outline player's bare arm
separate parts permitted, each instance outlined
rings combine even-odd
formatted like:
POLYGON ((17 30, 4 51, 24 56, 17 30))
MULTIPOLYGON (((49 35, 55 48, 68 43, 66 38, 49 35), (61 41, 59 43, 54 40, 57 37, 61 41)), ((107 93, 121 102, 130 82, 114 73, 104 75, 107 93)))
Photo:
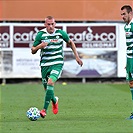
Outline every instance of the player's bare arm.
POLYGON ((72 50, 75 56, 75 58, 77 62, 81 67, 83 64, 82 60, 80 59, 76 49, 76 47, 73 41, 71 40, 70 39, 68 43, 67 43, 72 50))
POLYGON ((36 54, 36 52, 40 49, 42 49, 46 47, 48 43, 43 42, 41 43, 35 47, 33 46, 32 45, 31 52, 32 54, 36 54))

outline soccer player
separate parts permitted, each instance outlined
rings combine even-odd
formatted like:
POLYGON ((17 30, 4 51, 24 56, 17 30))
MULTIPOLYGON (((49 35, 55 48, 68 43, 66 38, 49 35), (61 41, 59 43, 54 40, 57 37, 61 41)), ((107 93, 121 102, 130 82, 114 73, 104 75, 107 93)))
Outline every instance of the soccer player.
MULTIPOLYGON (((126 67, 126 80, 129 81, 129 85, 132 97, 132 103, 133 101, 133 12, 131 6, 127 5, 124 5, 121 9, 121 14, 122 18, 126 24, 125 25, 124 29, 126 34, 126 47, 127 45, 126 56, 127 60, 126 67)), ((129 118, 129 119, 133 119, 133 109, 131 115, 129 118)))
POLYGON ((79 65, 82 66, 83 64, 82 60, 80 59, 76 49, 76 47, 73 41, 71 40, 66 32, 60 29, 55 28, 56 24, 55 19, 51 16, 47 16, 45 19, 45 28, 41 30, 38 32, 32 47, 31 50, 32 54, 36 54, 36 53, 40 48, 40 57, 41 55, 40 63, 41 69, 42 81, 44 88, 46 91, 44 103, 44 107, 43 108, 40 112, 41 117, 44 118, 46 115, 47 111, 50 101, 52 101, 52 110, 54 114, 57 114, 58 112, 58 97, 55 97, 54 94, 54 85, 55 83, 59 78, 61 74, 63 67, 63 62, 64 64, 63 57, 63 41, 65 41, 71 48, 74 54, 76 60, 79 65))

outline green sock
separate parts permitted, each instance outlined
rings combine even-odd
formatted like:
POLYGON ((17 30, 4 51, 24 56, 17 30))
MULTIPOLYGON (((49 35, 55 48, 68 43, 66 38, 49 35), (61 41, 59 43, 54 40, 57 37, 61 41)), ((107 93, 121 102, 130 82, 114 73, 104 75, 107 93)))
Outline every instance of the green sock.
POLYGON ((53 95, 51 99, 54 104, 56 103, 56 99, 54 95, 54 92, 53 95))
MULTIPOLYGON (((54 97, 54 87, 49 85, 47 85, 47 88, 44 102, 44 109, 47 111, 49 104, 52 99, 52 102, 54 98, 56 100, 54 97)), ((56 102, 56 101, 55 100, 55 102, 56 102)))
MULTIPOLYGON (((133 88, 130 88, 131 93, 132 97, 132 106, 133 104, 133 88)), ((133 111, 133 106, 132 108, 132 113, 133 111)))

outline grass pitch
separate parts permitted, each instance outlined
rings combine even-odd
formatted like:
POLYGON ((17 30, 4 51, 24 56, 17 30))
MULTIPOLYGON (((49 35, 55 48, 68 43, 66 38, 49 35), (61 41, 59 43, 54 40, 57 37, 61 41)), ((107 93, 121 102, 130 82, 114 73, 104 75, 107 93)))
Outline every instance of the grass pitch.
POLYGON ((0 97, 1 95, 0 102, 0 133, 133 133, 133 120, 125 120, 129 116, 131 112, 131 96, 129 88, 127 84, 111 84, 103 83, 99 84, 97 83, 77 84, 75 83, 64 85, 57 83, 55 86, 55 93, 59 98, 59 112, 56 116, 52 113, 51 104, 50 104, 47 115, 45 119, 40 118, 36 121, 30 121, 26 116, 26 112, 30 107, 34 106, 42 110, 44 97, 44 92, 43 88, 41 84, 11 84, 0 86, 0 97))

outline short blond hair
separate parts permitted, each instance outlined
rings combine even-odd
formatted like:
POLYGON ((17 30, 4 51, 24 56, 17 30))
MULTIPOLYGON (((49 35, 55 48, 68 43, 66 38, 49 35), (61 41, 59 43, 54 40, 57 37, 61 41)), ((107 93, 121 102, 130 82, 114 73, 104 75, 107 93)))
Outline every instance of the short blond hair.
POLYGON ((45 18, 45 22, 48 18, 50 20, 55 18, 52 16, 48 16, 45 18))

